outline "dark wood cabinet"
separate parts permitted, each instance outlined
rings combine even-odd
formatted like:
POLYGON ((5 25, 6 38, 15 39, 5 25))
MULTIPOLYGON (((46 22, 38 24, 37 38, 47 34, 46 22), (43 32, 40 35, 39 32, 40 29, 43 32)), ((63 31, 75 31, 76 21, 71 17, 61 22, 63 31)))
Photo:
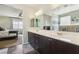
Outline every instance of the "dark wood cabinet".
POLYGON ((49 40, 50 38, 40 35, 34 33, 28 32, 28 36, 29 40, 28 40, 31 45, 37 50, 38 50, 39 53, 44 54, 45 54, 49 53, 49 47, 50 41, 49 40))
POLYGON ((32 46, 34 49, 38 49, 38 42, 39 36, 38 35, 34 33, 28 32, 28 38, 29 40, 28 41, 32 46))
POLYGON ((53 39, 50 40, 50 46, 49 44, 50 48, 49 46, 50 50, 49 49, 50 53, 50 54, 54 54, 55 52, 55 40, 53 39))
MULTIPOLYGON (((59 54, 72 54, 77 53, 77 49, 78 45, 77 47, 76 45, 65 42, 59 40, 53 39, 51 41, 51 46, 50 44, 51 48, 50 51, 52 52, 50 53, 59 54)), ((79 51, 79 50, 78 49, 78 51, 79 51)))
POLYGON ((29 32, 28 35, 28 40, 29 38, 28 42, 34 47, 35 46, 34 41, 34 34, 29 32))
POLYGON ((38 42, 39 42, 39 47, 38 52, 41 53, 45 54, 49 54, 49 46, 50 42, 48 37, 43 36, 39 35, 40 38, 38 42))
POLYGON ((33 47, 41 54, 78 54, 79 52, 79 46, 66 42, 52 38, 51 38, 37 34, 29 32, 28 31, 28 36, 29 40, 28 40, 33 47))
POLYGON ((39 35, 35 34, 34 35, 34 39, 35 49, 38 50, 39 48, 39 41, 40 39, 39 35))

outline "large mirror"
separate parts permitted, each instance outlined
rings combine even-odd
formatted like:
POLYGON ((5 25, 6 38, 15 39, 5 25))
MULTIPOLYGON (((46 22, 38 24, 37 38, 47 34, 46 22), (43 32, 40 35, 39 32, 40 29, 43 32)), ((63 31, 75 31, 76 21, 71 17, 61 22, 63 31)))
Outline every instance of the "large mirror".
POLYGON ((72 32, 79 32, 79 10, 75 10, 77 11, 70 12, 59 16, 59 31, 63 31, 72 32))
POLYGON ((40 14, 42 15, 35 16, 35 17, 31 19, 31 25, 30 23, 31 27, 37 27, 44 30, 51 30, 51 16, 46 14, 40 14))

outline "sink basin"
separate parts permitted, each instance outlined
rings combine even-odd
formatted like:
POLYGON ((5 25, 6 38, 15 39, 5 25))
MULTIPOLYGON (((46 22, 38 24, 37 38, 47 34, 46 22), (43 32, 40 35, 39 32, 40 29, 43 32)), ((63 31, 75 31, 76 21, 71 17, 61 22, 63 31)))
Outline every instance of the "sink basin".
POLYGON ((71 42, 71 40, 69 39, 63 38, 61 38, 59 39, 67 42, 71 42))

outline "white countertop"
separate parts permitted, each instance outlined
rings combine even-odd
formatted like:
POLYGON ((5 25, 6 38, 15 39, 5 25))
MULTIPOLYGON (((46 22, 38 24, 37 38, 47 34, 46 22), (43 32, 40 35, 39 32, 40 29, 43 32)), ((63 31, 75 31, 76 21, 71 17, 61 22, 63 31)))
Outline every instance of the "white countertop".
POLYGON ((28 31, 28 32, 32 32, 37 34, 45 36, 59 40, 71 43, 77 45, 79 45, 79 33, 72 32, 68 32, 58 31, 44 30, 43 30, 36 28, 30 28, 28 31))

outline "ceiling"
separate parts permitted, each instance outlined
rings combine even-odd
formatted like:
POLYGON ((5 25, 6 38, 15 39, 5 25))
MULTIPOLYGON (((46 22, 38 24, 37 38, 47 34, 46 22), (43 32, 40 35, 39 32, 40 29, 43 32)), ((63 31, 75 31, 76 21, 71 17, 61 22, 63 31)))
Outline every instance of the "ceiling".
POLYGON ((38 10, 42 10, 47 11, 51 9, 54 9, 62 5, 63 4, 10 4, 8 5, 16 8, 23 9, 20 7, 29 8, 30 8, 36 11, 37 13, 38 10))
POLYGON ((22 9, 20 10, 26 9, 27 13, 29 13, 31 15, 32 14, 33 15, 40 10, 41 10, 46 13, 46 12, 54 9, 58 7, 62 6, 62 4, 8 4, 8 5, 18 9, 22 9))

